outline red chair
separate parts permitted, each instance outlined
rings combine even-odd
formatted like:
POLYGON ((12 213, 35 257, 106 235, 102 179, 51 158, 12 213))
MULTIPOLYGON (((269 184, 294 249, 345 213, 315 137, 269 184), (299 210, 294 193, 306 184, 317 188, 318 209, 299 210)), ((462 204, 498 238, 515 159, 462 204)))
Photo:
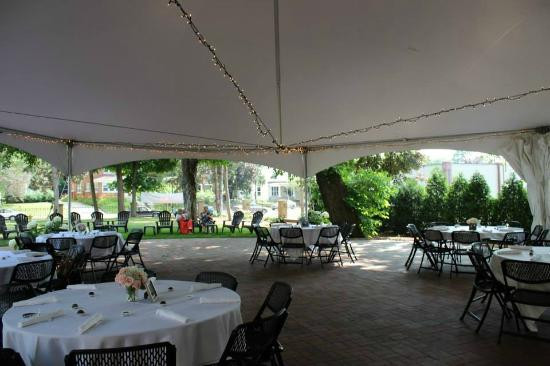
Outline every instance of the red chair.
POLYGON ((179 220, 178 222, 178 226, 180 234, 189 234, 193 232, 193 221, 191 220, 179 220))

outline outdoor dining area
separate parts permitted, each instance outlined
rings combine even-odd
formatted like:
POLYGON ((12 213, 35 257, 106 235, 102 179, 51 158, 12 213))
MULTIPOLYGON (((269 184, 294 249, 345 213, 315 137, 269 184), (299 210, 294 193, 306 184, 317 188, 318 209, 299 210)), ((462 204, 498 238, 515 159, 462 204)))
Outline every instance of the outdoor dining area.
POLYGON ((548 363, 550 288, 550 114, 549 31, 550 6, 541 0, 428 0, 424 1, 234 0, 57 0, 39 1, 1 0, 0 7, 0 193, 0 210, 0 264, 1 366, 68 365, 241 365, 544 365, 548 363), (142 198, 149 194, 177 199, 177 205, 149 206, 142 198), (475 192, 472 182, 494 167, 490 192, 485 179, 475 192), (456 180, 452 164, 476 164, 456 180), (39 220, 22 207, 31 202, 45 211, 39 220), (436 155, 444 149, 463 152, 446 162, 436 155), (433 164, 424 161, 420 151, 433 149, 433 164), (466 159, 464 151, 484 154, 466 159), (508 196, 501 195, 504 185, 513 192, 508 196), (257 165, 272 169, 259 175, 257 165), (475 213, 466 216, 465 201, 475 213))

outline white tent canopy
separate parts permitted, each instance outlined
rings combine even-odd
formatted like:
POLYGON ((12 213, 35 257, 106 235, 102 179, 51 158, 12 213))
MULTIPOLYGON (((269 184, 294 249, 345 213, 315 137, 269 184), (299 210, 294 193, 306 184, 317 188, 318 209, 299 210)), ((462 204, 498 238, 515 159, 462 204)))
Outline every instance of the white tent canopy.
POLYGON ((210 52, 198 42, 176 7, 166 7, 167 0, 48 0, 4 0, 0 2, 0 127, 0 142, 30 151, 68 172, 67 147, 63 141, 45 141, 43 136, 74 142, 72 172, 77 173, 119 162, 150 158, 177 157, 219 158, 248 161, 273 166, 304 177, 349 158, 382 151, 434 147, 462 148, 497 153, 535 127, 547 125, 550 114, 550 93, 544 92, 475 109, 458 111, 408 124, 402 123, 361 133, 307 143, 303 141, 435 111, 550 86, 549 64, 550 2, 543 0, 429 0, 425 1, 331 0, 184 0, 183 5, 241 86, 280 145, 300 145, 303 150, 280 153, 274 152, 271 138, 260 136, 231 83, 212 65, 210 52), (239 147, 235 151, 176 148, 171 144, 230 145, 239 147))

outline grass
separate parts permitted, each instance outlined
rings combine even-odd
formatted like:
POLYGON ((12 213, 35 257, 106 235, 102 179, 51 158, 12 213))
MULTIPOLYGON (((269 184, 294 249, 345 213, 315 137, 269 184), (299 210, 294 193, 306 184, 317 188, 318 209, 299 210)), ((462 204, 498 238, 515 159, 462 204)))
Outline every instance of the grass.
MULTIPOLYGON (((160 239, 182 239, 205 238, 229 238, 250 237, 254 237, 256 234, 250 233, 248 229, 243 229, 242 233, 238 230, 234 233, 230 233, 227 227, 222 234, 221 229, 221 219, 218 222, 218 233, 200 233, 196 232, 191 234, 183 235, 178 233, 176 223, 174 220, 174 233, 170 234, 167 229, 162 230, 161 234, 153 235, 151 229, 148 229, 146 235, 144 235, 143 239, 151 240, 160 239)), ((143 231, 144 226, 155 226, 156 218, 146 217, 139 217, 135 218, 130 218, 129 224, 128 226, 129 232, 133 229, 142 229, 143 231)), ((0 247, 8 245, 8 240, 1 239, 0 242, 0 247)), ((8 228, 10 228, 14 225, 12 221, 7 221, 8 228)), ((127 233, 120 232, 126 239, 127 233)), ((44 221, 38 221, 39 225, 44 223, 44 221)), ((14 233, 9 238, 15 238, 14 233)), ((120 228, 119 231, 123 231, 120 228)))

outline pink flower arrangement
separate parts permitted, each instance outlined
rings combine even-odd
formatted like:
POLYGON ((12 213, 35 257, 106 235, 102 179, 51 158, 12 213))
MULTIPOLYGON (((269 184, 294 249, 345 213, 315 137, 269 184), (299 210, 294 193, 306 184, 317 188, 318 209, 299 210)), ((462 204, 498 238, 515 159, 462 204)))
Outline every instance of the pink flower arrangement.
POLYGON ((115 278, 115 282, 129 289, 130 288, 134 290, 142 289, 147 281, 148 277, 146 273, 142 269, 135 266, 121 268, 115 278))

